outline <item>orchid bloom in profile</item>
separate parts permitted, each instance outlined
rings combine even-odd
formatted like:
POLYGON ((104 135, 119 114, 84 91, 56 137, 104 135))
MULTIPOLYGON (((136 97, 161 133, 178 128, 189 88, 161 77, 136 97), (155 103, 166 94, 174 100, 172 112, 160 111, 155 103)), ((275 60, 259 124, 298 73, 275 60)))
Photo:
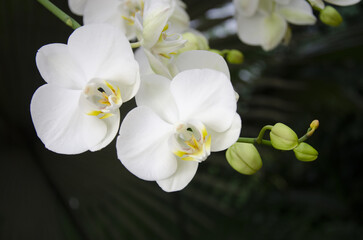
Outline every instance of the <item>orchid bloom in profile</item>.
POLYGON ((168 73, 167 66, 173 58, 173 56, 177 54, 179 50, 183 48, 187 41, 183 39, 181 32, 176 31, 173 27, 173 23, 170 21, 177 3, 171 0, 155 0, 153 1, 146 1, 143 15, 137 14, 136 17, 135 23, 137 27, 137 38, 141 45, 145 55, 151 67, 155 72, 164 76, 171 77, 168 73))
MULTIPOLYGON (((356 4, 360 2, 362 0, 324 0, 325 2, 339 6, 348 6, 356 4)), ((325 4, 324 4, 323 0, 308 0, 312 6, 317 8, 319 9, 323 9, 325 8, 325 4)))
POLYGON ((288 23, 299 25, 310 25, 315 24, 316 20, 315 16, 313 14, 311 6, 304 0, 233 0, 236 8, 236 16, 238 28, 238 35, 242 42, 251 45, 260 45, 265 51, 272 50, 280 44, 286 34, 288 34, 288 23))
POLYGON ((226 149, 236 142, 239 136, 241 127, 241 120, 236 111, 237 107, 233 88, 229 79, 224 73, 209 69, 195 69, 180 72, 171 81, 163 76, 153 74, 145 76, 145 85, 149 83, 159 88, 151 88, 141 87, 138 102, 138 107, 129 112, 122 123, 117 141, 117 149, 118 157, 125 167, 132 173, 143 180, 156 181, 163 190, 169 192, 181 190, 190 182, 196 173, 199 163, 205 161, 211 152, 221 151, 226 149))
POLYGON ((135 59, 128 40, 121 31, 109 25, 98 24, 84 26, 77 29, 70 35, 67 44, 52 44, 46 45, 39 49, 36 58, 36 63, 41 76, 47 83, 36 90, 31 101, 31 115, 37 134, 47 148, 55 152, 65 154, 77 154, 88 150, 96 151, 108 145, 114 138, 118 131, 120 120, 119 107, 125 102, 135 96, 140 84, 139 67, 135 59))
MULTIPOLYGON (((158 2, 165 2, 168 4, 173 3, 175 6, 171 15, 169 21, 175 31, 182 31, 189 27, 189 17, 185 10, 185 4, 180 0, 172 0, 168 1, 162 0, 68 0, 69 6, 72 12, 78 15, 83 15, 84 25, 98 23, 108 23, 122 30, 126 35, 129 40, 136 38, 136 29, 135 20, 137 14, 144 16, 145 5, 158 5, 158 2)), ((153 21, 157 21, 156 17, 153 21)))

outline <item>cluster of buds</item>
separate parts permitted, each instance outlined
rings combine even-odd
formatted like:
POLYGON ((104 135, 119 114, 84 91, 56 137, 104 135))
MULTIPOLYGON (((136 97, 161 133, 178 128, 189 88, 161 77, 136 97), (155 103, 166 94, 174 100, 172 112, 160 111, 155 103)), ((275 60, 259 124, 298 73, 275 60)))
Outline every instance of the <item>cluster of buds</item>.
POLYGON ((232 167, 237 171, 243 174, 248 175, 254 174, 256 172, 262 167, 262 161, 259 153, 254 144, 262 144, 271 146, 275 149, 285 151, 293 151, 297 160, 305 162, 310 162, 316 160, 318 156, 318 151, 304 141, 312 135, 319 126, 319 120, 315 120, 311 122, 306 134, 303 137, 299 138, 295 132, 288 126, 282 123, 277 123, 273 126, 265 126, 261 131, 258 137, 254 139, 240 138, 240 140, 233 145, 227 150, 226 155, 227 160, 232 167), (270 130, 269 137, 270 135, 270 140, 261 140, 266 130, 270 130))

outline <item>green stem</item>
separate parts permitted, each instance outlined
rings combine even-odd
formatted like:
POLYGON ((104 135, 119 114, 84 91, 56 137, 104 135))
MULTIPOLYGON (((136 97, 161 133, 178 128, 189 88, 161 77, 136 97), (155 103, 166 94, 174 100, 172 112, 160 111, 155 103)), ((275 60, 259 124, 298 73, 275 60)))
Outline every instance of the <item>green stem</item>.
POLYGON ((133 48, 137 48, 141 46, 141 42, 133 42, 135 43, 130 43, 131 47, 133 48))
POLYGON ((260 144, 268 146, 272 146, 271 142, 267 140, 260 140, 260 143, 257 142, 257 138, 249 138, 241 137, 236 141, 239 142, 247 143, 256 144, 260 144))
POLYGON ((46 0, 36 0, 52 13, 70 27, 74 29, 76 29, 81 26, 80 24, 52 3, 50 1, 46 0))
POLYGON ((306 141, 312 134, 311 131, 313 129, 309 128, 306 134, 300 138, 298 140, 299 143, 306 141))
POLYGON ((271 130, 273 126, 271 125, 267 125, 263 127, 260 132, 257 138, 256 139, 256 143, 261 144, 263 140, 262 140, 266 130, 271 130))

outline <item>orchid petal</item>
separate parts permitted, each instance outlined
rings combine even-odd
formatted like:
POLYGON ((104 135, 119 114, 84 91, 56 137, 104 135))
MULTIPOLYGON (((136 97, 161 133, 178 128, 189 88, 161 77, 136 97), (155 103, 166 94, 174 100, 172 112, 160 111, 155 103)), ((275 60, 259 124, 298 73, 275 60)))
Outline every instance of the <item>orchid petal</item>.
POLYGON ((154 74, 154 73, 151 67, 148 59, 143 48, 141 47, 135 51, 135 58, 137 61, 139 65, 140 69, 140 74, 141 76, 150 74, 154 74))
POLYGON ((326 2, 340 6, 344 6, 353 5, 360 2, 360 0, 325 0, 326 2))
POLYGON ((138 106, 146 106, 152 109, 156 113, 165 121, 171 123, 176 122, 178 118, 178 114, 177 110, 176 105, 170 91, 170 80, 160 75, 152 74, 153 75, 144 76, 142 82, 140 89, 136 97, 136 102, 138 106))
POLYGON ((185 121, 194 118, 199 120, 212 129, 219 132, 225 131, 230 127, 236 112, 236 106, 235 93, 230 81, 224 73, 209 69, 195 69, 181 72, 172 80, 171 87, 171 92, 174 98, 179 111, 179 116, 181 121, 185 121))
POLYGON ((70 37, 69 36, 68 44, 70 52, 77 61, 87 75, 89 81, 94 77, 103 78, 106 80, 116 80, 129 85, 134 84, 137 79, 137 75, 136 71, 138 70, 137 64, 134 59, 132 50, 128 41, 122 32, 111 26, 106 24, 92 24, 76 29, 70 37))
POLYGON ((288 4, 292 1, 290 0, 274 0, 276 3, 284 5, 288 4))
POLYGON ((189 27, 190 19, 183 6, 183 1, 173 0, 177 2, 176 3, 175 9, 169 19, 170 25, 171 30, 176 33, 181 33, 188 29, 189 27))
POLYGON ((118 157, 125 167, 132 173, 141 179, 154 181, 164 179, 170 177, 176 171, 177 165, 176 159, 169 147, 169 139, 174 130, 174 126, 164 121, 148 107, 142 106, 134 109, 127 114, 121 125, 120 132, 116 145, 118 157))
POLYGON ((148 49, 152 47, 158 40, 168 20, 172 14, 174 10, 175 6, 175 2, 171 0, 156 0, 152 1, 146 1, 144 6, 143 25, 143 42, 144 40, 143 46, 148 49))
POLYGON ((88 125, 88 116, 83 113, 79 108, 79 101, 80 91, 61 88, 51 84, 46 84, 39 88, 34 94, 31 103, 31 115, 37 134, 47 148, 57 153, 68 154, 77 154, 87 151, 91 146, 88 144, 97 144, 103 140, 106 134, 107 129, 104 125, 97 129, 90 129, 86 136, 83 135, 84 131, 79 131, 86 125, 88 125))
POLYGON ((323 0, 308 0, 308 1, 311 5, 312 7, 316 8, 321 9, 321 10, 325 8, 325 4, 324 4, 323 0))
POLYGON ((236 113, 230 128, 223 132, 217 132, 210 129, 206 125, 208 134, 210 135, 212 140, 211 143, 211 151, 214 152, 225 150, 235 143, 238 139, 240 135, 241 129, 241 120, 240 116, 236 113))
POLYGON ((168 69, 161 61, 161 59, 160 59, 155 56, 149 51, 146 49, 144 49, 144 52, 147 57, 147 58, 152 70, 157 74, 161 75, 170 79, 172 78, 172 77, 168 69))
POLYGON ((298 25, 310 25, 315 24, 316 20, 315 16, 313 14, 312 9, 309 3, 308 3, 304 0, 291 0, 291 2, 287 5, 282 5, 278 7, 278 12, 289 22, 298 25))
POLYGON ((127 35, 128 39, 131 39, 135 37, 135 33, 129 33, 126 21, 122 18, 120 10, 120 6, 123 2, 116 0, 101 0, 103 1, 95 0, 88 0, 84 11, 84 15, 83 19, 85 25, 99 23, 105 23, 110 24, 115 27, 119 29, 127 35))
POLYGON ((182 53, 172 61, 171 65, 174 66, 173 73, 174 75, 185 70, 196 69, 200 69, 207 68, 215 70, 222 72, 229 78, 230 78, 229 68, 225 60, 218 54, 207 51, 201 50, 193 50, 187 51, 182 53))
POLYGON ((191 161, 187 161, 179 160, 179 158, 177 162, 178 166, 177 169, 174 174, 170 177, 162 180, 158 180, 157 183, 164 191, 169 192, 179 191, 186 187, 195 175, 198 167, 198 162, 191 161))
POLYGON ((104 119, 100 119, 94 116, 84 116, 88 119, 82 127, 83 135, 90 151, 97 151, 105 147, 112 142, 116 135, 117 135, 120 123, 120 114, 118 110, 112 114, 114 115, 104 119), (99 132, 100 136, 103 136, 98 138, 94 138, 95 131, 99 132), (102 139, 101 141, 98 139, 102 139))
POLYGON ((253 16, 256 12, 258 8, 259 2, 259 0, 233 0, 235 6, 238 13, 244 16, 245 17, 249 17, 253 16))
POLYGON ((245 17, 239 14, 237 14, 238 30, 238 36, 242 42, 243 42, 250 45, 261 45, 262 41, 263 34, 262 33, 263 24, 265 16, 262 14, 257 14, 251 17, 245 17))
POLYGON ((287 29, 287 25, 286 21, 278 14, 274 13, 264 19, 263 23, 262 42, 262 46, 265 51, 271 50, 272 49, 276 47, 282 40, 285 35, 286 29, 287 29))
POLYGON ((68 0, 68 4, 70 9, 74 14, 79 15, 83 15, 83 13, 85 8, 86 2, 89 0, 68 0))
POLYGON ((39 71, 43 79, 48 83, 55 84, 62 87, 72 89, 82 89, 86 82, 86 77, 84 73, 77 63, 73 60, 72 56, 69 51, 68 46, 64 44, 49 44, 40 48, 37 53, 36 58, 36 63, 39 71))

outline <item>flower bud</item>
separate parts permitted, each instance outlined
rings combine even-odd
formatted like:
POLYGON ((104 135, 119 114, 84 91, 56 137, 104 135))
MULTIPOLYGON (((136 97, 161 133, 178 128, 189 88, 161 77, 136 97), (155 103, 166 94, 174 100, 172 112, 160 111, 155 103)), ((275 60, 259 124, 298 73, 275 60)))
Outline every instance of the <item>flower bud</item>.
POLYGON ((238 50, 232 49, 227 52, 226 59, 229 63, 234 64, 239 64, 243 63, 244 57, 242 53, 238 50))
POLYGON ((284 124, 280 123, 276 123, 272 128, 270 134, 270 138, 272 146, 276 149, 281 150, 291 150, 295 148, 298 144, 298 138, 295 132, 290 128, 284 124))
POLYGON ((186 51, 195 50, 208 50, 209 48, 208 42, 206 38, 201 34, 197 32, 186 32, 182 34, 182 38, 185 40, 187 40, 187 42, 184 47, 179 50, 178 53, 181 53, 186 51))
POLYGON ((314 129, 314 130, 318 128, 319 126, 319 120, 313 120, 310 125, 310 128, 314 129))
POLYGON ((294 152, 297 159, 301 161, 307 162, 316 160, 318 156, 318 152, 310 145, 304 142, 301 142, 297 147, 293 149, 294 152))
POLYGON ((319 17, 322 22, 327 25, 335 27, 340 25, 341 24, 343 20, 341 16, 338 11, 334 8, 330 6, 326 6, 320 13, 319 17))
POLYGON ((240 143, 238 142, 234 144, 227 150, 226 155, 227 160, 232 167, 233 168, 237 171, 243 174, 247 175, 251 175, 258 171, 262 166, 262 161, 258 151, 257 150, 253 144, 247 143, 240 143))
POLYGON ((209 49, 209 51, 214 53, 218 54, 223 57, 224 53, 223 55, 222 52, 216 49, 209 49))

